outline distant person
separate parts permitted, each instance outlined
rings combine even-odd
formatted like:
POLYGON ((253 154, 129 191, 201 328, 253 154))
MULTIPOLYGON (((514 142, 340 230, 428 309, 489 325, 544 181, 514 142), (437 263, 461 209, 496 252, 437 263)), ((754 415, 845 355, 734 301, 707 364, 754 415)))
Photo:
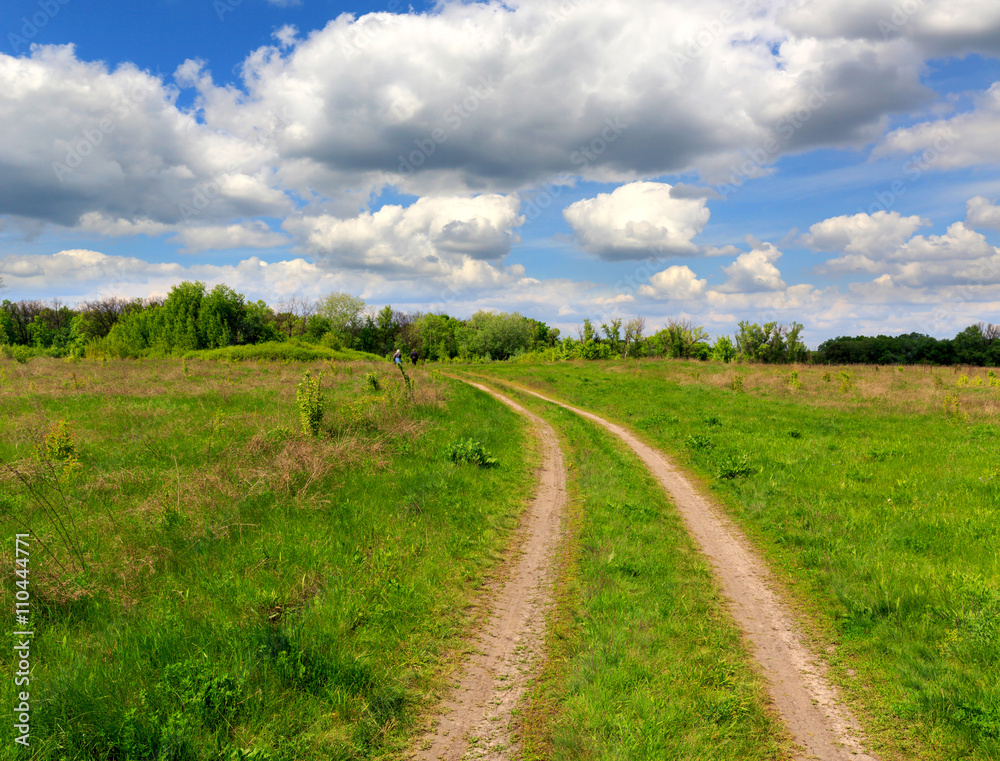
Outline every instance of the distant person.
POLYGON ((411 362, 413 366, 417 366, 418 356, 417 350, 413 349, 410 353, 411 362))
POLYGON ((397 365, 401 365, 401 350, 397 349, 393 357, 393 362, 397 365))

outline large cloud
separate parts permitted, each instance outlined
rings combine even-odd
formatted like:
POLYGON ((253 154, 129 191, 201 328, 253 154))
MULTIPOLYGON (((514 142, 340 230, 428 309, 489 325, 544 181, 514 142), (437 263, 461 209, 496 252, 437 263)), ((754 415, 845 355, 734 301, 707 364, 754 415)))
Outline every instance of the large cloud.
POLYGON ((794 33, 821 38, 848 38, 878 41, 905 39, 920 47, 924 54, 930 56, 954 55, 975 52, 991 55, 1000 54, 1000 5, 990 0, 793 0, 780 14, 781 22, 794 33))
POLYGON ((159 77, 125 64, 110 72, 103 63, 79 62, 72 46, 33 48, 32 57, 15 58, 0 54, 0 120, 4 125, 4 140, 0 142, 0 213, 73 226, 88 212, 110 218, 172 225, 191 219, 206 220, 289 211, 292 204, 269 184, 268 150, 209 129, 175 107, 176 91, 166 87, 159 77))
POLYGON ((625 182, 690 170, 715 183, 766 171, 783 153, 824 145, 862 144, 879 134, 887 113, 910 109, 928 94, 919 81, 921 58, 906 40, 830 39, 788 33, 770 7, 710 0, 698 4, 641 0, 619 5, 598 0, 538 0, 521 4, 443 2, 432 13, 345 15, 303 38, 287 26, 275 33, 276 44, 250 52, 243 65, 241 87, 216 84, 201 62, 189 60, 173 74, 178 87, 197 90, 192 109, 177 108, 178 89, 159 76, 125 65, 115 69, 78 60, 72 47, 34 47, 30 57, 0 56, 0 118, 7 127, 0 151, 0 213, 72 226, 88 212, 113 220, 169 225, 228 225, 260 215, 285 216, 300 202, 329 205, 337 217, 388 184, 418 195, 471 195, 583 179, 625 182))
POLYGON ((674 198, 670 184, 646 182, 636 182, 619 187, 611 193, 576 202, 564 210, 564 216, 569 223, 580 246, 606 260, 642 259, 654 254, 666 256, 696 254, 699 250, 692 240, 708 222, 710 214, 703 199, 674 198))
POLYGON ((852 216, 838 216, 810 226, 810 232, 802 237, 803 243, 818 250, 847 252, 867 256, 880 256, 896 249, 908 239, 921 227, 930 224, 928 220, 917 216, 902 217, 898 212, 879 211, 872 214, 859 213, 852 216))
POLYGON ((517 195, 504 196, 492 194, 469 198, 421 198, 408 207, 387 205, 373 213, 366 212, 356 217, 343 219, 328 215, 302 216, 286 220, 284 227, 301 241, 301 247, 324 266, 381 273, 391 278, 439 277, 466 282, 496 282, 504 277, 492 263, 501 261, 517 238, 514 230, 525 221, 519 213, 520 200, 517 195))
MULTIPOLYGON (((1000 257, 996 248, 989 243, 983 235, 958 222, 951 224, 944 235, 915 236, 905 240, 907 230, 915 230, 926 222, 918 217, 903 218, 893 213, 878 212, 870 217, 864 214, 829 219, 812 227, 805 240, 816 248, 842 251, 841 255, 826 262, 817 269, 824 274, 866 273, 891 277, 893 282, 915 287, 938 286, 967 283, 1000 283, 1000 257)), ((971 217, 980 206, 978 198, 969 201, 971 217)))
POLYGON ((762 152, 767 165, 787 150, 871 140, 887 112, 910 109, 928 94, 919 84, 920 60, 911 47, 899 41, 793 39, 775 23, 773 12, 717 0, 697 4, 639 0, 623 5, 594 0, 538 0, 529 4, 442 3, 433 14, 343 16, 303 40, 257 51, 247 59, 243 73, 248 97, 195 76, 207 124, 234 133, 250 114, 289 113, 293 120, 278 139, 286 184, 315 187, 331 196, 344 187, 391 181, 414 193, 517 189, 565 174, 600 180, 629 180, 692 169, 727 177, 746 151, 762 152))
POLYGON ((986 92, 977 95, 974 109, 945 119, 933 120, 890 132, 874 154, 883 155, 898 153, 914 155, 915 159, 907 164, 907 171, 922 173, 930 169, 951 169, 1000 162, 1000 142, 996 138, 998 121, 1000 117, 1000 82, 996 82, 986 92))

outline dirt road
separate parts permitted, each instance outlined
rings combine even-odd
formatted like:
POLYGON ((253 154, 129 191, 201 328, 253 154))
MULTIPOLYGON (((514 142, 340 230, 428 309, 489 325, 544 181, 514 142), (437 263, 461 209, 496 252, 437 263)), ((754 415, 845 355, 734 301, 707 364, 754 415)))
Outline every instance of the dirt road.
MULTIPOLYGON (((774 591, 776 586, 767 568, 739 530, 717 507, 704 497, 664 455, 640 441, 627 430, 600 417, 526 389, 517 389, 564 408, 605 427, 632 448, 664 487, 679 510, 687 528, 711 564, 730 611, 745 635, 767 682, 775 709, 801 750, 796 758, 813 761, 878 761, 866 751, 861 729, 824 676, 823 663, 808 650, 789 609, 774 591)), ((553 557, 560 538, 560 518, 565 502, 565 466, 555 433, 543 420, 490 388, 471 383, 532 420, 543 451, 539 488, 522 522, 523 548, 504 586, 493 594, 492 613, 479 641, 480 652, 468 661, 433 731, 423 738, 410 758, 422 760, 477 758, 506 761, 518 758, 511 716, 541 655, 546 611, 551 603, 553 557)))
POLYGON ((512 714, 539 662, 544 643, 546 612, 551 605, 555 554, 561 538, 561 521, 566 499, 566 469, 555 432, 547 423, 507 398, 483 386, 471 384, 497 398, 531 421, 541 446, 542 460, 537 491, 522 520, 520 545, 500 588, 492 590, 486 594, 491 613, 475 644, 477 652, 463 667, 450 697, 443 702, 435 726, 419 741, 409 757, 423 761, 439 760, 454 761, 464 758, 509 761, 518 757, 512 722, 512 714))
POLYGON ((731 612, 746 637, 767 681, 774 706, 795 740, 802 748, 800 759, 876 761, 866 750, 860 727, 824 676, 823 664, 812 654, 802 639, 790 610, 773 591, 776 587, 763 561, 751 547, 741 532, 717 507, 699 494, 692 484, 664 455, 643 443, 625 429, 591 413, 551 399, 528 389, 519 390, 565 408, 602 426, 619 437, 636 452, 673 499, 688 529, 712 565, 731 612))

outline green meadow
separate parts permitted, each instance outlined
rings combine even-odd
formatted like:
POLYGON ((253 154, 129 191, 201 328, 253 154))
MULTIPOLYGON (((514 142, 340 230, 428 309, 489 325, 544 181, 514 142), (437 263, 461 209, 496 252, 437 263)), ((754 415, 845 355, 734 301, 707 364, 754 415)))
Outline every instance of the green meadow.
MULTIPOLYGON (((493 398, 421 367, 405 376, 385 362, 195 355, 161 360, 0 362, 0 511, 3 590, 17 590, 14 534, 30 532, 31 759, 171 760, 399 759, 437 703, 485 613, 478 596, 510 551, 538 457, 523 421, 493 398), (302 393, 317 380, 323 413, 302 393)), ((835 682, 861 719, 873 750, 883 759, 1000 758, 1000 481, 997 378, 976 368, 754 366, 644 360, 540 364, 495 363, 451 369, 495 378, 501 388, 528 387, 625 424, 678 461, 717 498, 768 558, 835 682)), ((566 451, 571 499, 543 671, 518 712, 527 759, 786 759, 789 740, 769 710, 763 684, 723 606, 709 571, 664 493, 634 456, 608 434, 565 410, 516 392, 518 400, 552 422, 566 451)), ((12 661, 3 661, 3 704, 17 705, 12 661)), ((12 722, 0 727, 0 744, 12 748, 12 722)))
MULTIPOLYGON (((276 363, 169 360, 86 362, 36 359, 24 364, 0 362, 0 509, 4 597, 16 590, 14 534, 30 531, 31 683, 15 690, 11 658, 3 658, 2 702, 12 708, 19 690, 31 689, 31 759, 261 759, 348 759, 397 757, 437 698, 483 612, 471 603, 506 553, 531 486, 534 451, 520 418, 480 393, 411 369, 412 386, 388 363, 276 363), (304 433, 295 396, 306 368, 319 383, 326 409, 315 437, 304 433), (472 448, 496 459, 495 468, 453 460, 451 453, 472 448)), ((10 717, 0 728, 1 746, 14 749, 10 717)))
MULTIPOLYGON (((774 566, 818 651, 829 661, 832 677, 861 718, 873 749, 884 759, 991 759, 1000 757, 1000 430, 996 423, 1000 394, 994 374, 976 368, 872 367, 740 366, 684 361, 641 361, 604 363, 488 364, 469 371, 533 389, 628 425, 689 469, 737 520, 774 566)), ((579 619, 566 624, 574 637, 584 638, 591 621, 583 611, 604 593, 582 589, 577 606, 579 619)), ((598 640, 571 655, 570 674, 603 657, 598 640)), ((562 699, 572 705, 576 680, 568 676, 562 699)))

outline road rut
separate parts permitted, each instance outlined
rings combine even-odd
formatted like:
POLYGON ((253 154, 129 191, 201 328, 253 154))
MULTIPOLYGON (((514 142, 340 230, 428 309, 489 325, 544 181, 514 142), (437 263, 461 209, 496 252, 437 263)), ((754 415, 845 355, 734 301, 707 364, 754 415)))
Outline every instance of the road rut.
POLYGON ((552 603, 556 552, 562 537, 562 517, 566 502, 566 468, 555 432, 546 422, 506 397, 484 386, 470 384, 492 395, 531 421, 541 446, 542 462, 538 472, 539 483, 535 494, 522 519, 521 530, 523 540, 501 588, 489 592, 491 614, 476 643, 477 652, 463 666, 451 694, 442 704, 436 725, 418 741, 408 758, 421 761, 457 761, 461 759, 485 759, 489 761, 510 761, 519 757, 512 715, 540 661, 544 644, 546 614, 552 603))

